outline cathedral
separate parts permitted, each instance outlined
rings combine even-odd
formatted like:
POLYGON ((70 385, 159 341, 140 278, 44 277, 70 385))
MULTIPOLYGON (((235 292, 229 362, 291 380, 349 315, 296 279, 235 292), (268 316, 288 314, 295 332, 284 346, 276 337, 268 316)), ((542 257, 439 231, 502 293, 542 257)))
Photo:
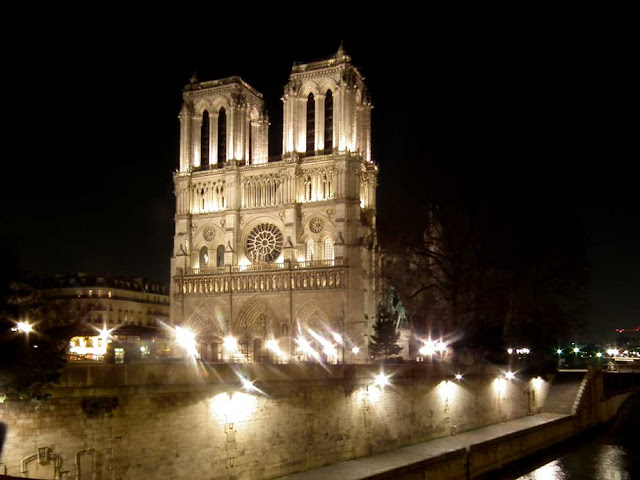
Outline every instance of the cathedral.
POLYGON ((378 169, 371 156, 371 100, 362 76, 342 47, 334 55, 319 61, 294 64, 283 94, 283 149, 278 158, 268 158, 268 121, 262 94, 237 76, 199 83, 194 77, 184 90, 180 116, 180 166, 173 176, 176 205, 174 246, 171 262, 171 321, 195 332, 201 358, 211 361, 283 362, 295 360, 319 360, 331 363, 368 363, 368 340, 375 319, 379 290, 376 226, 376 190, 378 169))

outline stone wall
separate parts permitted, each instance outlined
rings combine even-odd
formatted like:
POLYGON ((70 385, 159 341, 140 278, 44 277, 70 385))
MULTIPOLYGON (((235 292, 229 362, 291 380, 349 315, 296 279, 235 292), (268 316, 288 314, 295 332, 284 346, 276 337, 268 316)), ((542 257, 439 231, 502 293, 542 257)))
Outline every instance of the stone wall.
POLYGON ((64 478, 95 479, 250 479, 273 478, 499 422, 538 411, 546 393, 546 383, 523 380, 495 381, 502 373, 499 368, 478 368, 464 372, 463 380, 454 380, 454 371, 427 365, 388 365, 383 368, 391 384, 383 388, 373 385, 372 379, 380 370, 380 366, 258 365, 247 366, 190 364, 135 364, 127 365, 73 365, 65 369, 61 385, 52 391, 52 397, 40 405, 10 401, 0 404, 0 421, 6 425, 7 435, 1 460, 8 474, 18 476, 24 471, 34 478, 51 478, 54 474, 64 478), (240 377, 252 379, 257 390, 243 390, 240 377), (40 464, 36 455, 39 451, 45 461, 40 464))

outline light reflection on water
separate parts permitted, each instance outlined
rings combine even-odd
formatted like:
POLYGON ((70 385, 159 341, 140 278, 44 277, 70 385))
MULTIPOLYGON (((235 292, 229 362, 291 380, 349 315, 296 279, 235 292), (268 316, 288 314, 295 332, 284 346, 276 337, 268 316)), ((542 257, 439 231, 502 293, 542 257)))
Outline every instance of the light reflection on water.
POLYGON ((558 460, 555 460, 537 469, 526 475, 519 478, 518 480, 564 480, 566 476, 560 463, 558 460))
POLYGON ((516 480, 561 480, 578 479, 609 480, 631 480, 631 477, 627 470, 626 453, 623 447, 612 445, 601 445, 598 449, 597 455, 591 459, 592 463, 588 462, 578 466, 570 454, 550 462, 525 475, 521 476, 516 480))
POLYGON ((534 456, 520 464, 489 475, 485 479, 498 480, 625 480, 640 479, 640 443, 637 439, 637 433, 640 429, 640 392, 632 396, 623 406, 614 420, 604 428, 555 447, 539 456, 534 456))

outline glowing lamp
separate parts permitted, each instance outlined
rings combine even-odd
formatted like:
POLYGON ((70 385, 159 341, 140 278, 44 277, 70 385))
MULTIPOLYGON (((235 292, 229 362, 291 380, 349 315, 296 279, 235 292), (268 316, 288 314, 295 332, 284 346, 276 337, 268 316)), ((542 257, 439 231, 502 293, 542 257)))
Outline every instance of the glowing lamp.
POLYGON ((512 348, 508 348, 507 351, 507 352, 510 356, 513 352, 513 349, 512 348))
POLYGON ((360 349, 359 347, 355 346, 350 350, 353 352, 353 353, 357 355, 359 353, 360 349))
POLYGON ((238 343, 236 338, 231 336, 228 336, 223 339, 223 345, 226 350, 230 352, 236 352, 238 349, 238 343))
POLYGON ((562 354, 563 351, 561 349, 557 349, 556 352, 558 355, 562 354))
POLYGON ((242 379, 242 388, 249 391, 255 389, 253 382, 247 379, 242 379))
POLYGON ((199 356, 197 351, 196 344, 195 333, 194 333, 187 329, 182 327, 176 327, 175 331, 176 337, 176 341, 180 346, 186 350, 189 355, 197 358, 199 356))
POLYGON ((574 347, 573 350, 574 353, 579 353, 580 349, 578 347, 574 347))
POLYGON ((337 343, 342 344, 343 340, 341 335, 337 333, 333 332, 332 335, 334 339, 337 343))
POLYGON ((509 380, 513 380, 515 378, 515 374, 512 372, 510 371, 505 373, 505 378, 509 380))
POLYGON ((374 385, 381 387, 383 387, 390 384, 389 380, 389 376, 388 376, 381 373, 374 377, 374 385))
POLYGON ((455 375, 455 379, 457 380, 461 380, 463 377, 463 375, 459 373, 455 375))
POLYGON ((603 354, 601 352, 597 352, 596 355, 597 359, 598 358, 602 357, 603 354))

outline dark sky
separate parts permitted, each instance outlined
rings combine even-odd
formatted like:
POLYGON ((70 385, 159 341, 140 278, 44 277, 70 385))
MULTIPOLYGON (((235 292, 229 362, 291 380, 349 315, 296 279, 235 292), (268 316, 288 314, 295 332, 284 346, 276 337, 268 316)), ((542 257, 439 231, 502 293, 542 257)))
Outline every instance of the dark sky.
POLYGON ((102 26, 51 28, 32 33, 37 41, 10 50, 4 60, 11 86, 7 91, 5 118, 13 127, 6 129, 0 236, 18 246, 21 265, 30 272, 42 274, 79 271, 133 275, 168 282, 174 211, 171 174, 178 166, 178 116, 182 89, 195 70, 200 81, 238 75, 264 94, 271 119, 270 155, 281 152, 282 105, 280 99, 293 61, 309 61, 333 54, 343 39, 346 50, 365 77, 373 99, 373 157, 380 164, 379 228, 392 228, 392 219, 412 220, 397 209, 397 198, 411 199, 418 179, 437 164, 474 187, 474 192, 523 205, 537 223, 551 209, 578 223, 585 231, 592 271, 591 331, 598 333, 640 325, 640 209, 638 199, 637 149, 630 139, 637 136, 637 80, 626 30, 560 22, 501 25, 440 24, 435 18, 391 22, 379 28, 367 22, 347 22, 339 29, 315 28, 313 35, 298 35, 305 25, 256 28, 237 24, 232 30, 169 28, 152 28, 135 20, 118 21, 102 26))

